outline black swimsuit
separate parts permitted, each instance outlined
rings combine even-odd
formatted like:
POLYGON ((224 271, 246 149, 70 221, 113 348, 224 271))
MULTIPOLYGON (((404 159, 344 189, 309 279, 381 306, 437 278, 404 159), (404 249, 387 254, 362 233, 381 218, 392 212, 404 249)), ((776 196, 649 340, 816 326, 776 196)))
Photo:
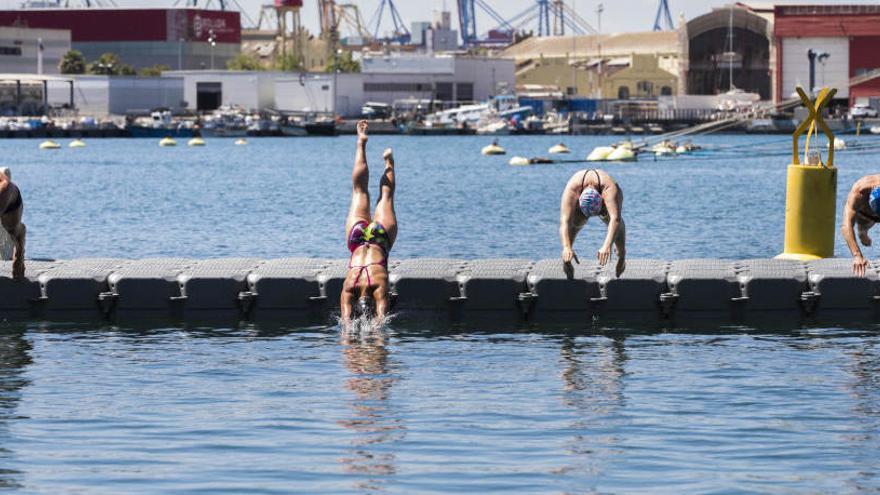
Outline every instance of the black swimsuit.
POLYGON ((873 213, 866 213, 865 211, 861 210, 856 210, 857 213, 862 216, 875 223, 880 223, 880 217, 873 213))
MULTIPOLYGON (((597 170, 593 169, 586 170, 582 179, 581 190, 582 192, 585 187, 586 176, 590 172, 594 172, 596 175, 598 184, 596 190, 602 197, 603 193, 603 187, 601 181, 601 177, 597 170)), ((601 212, 599 214, 600 218, 606 218, 608 215, 606 206, 603 201, 601 212)))
POLYGON ((10 204, 1 212, 0 211, 0 216, 5 215, 18 209, 22 206, 22 201, 20 192, 16 190, 16 197, 14 201, 10 204))
POLYGON ((596 175, 598 183, 597 188, 597 192, 602 193, 601 177, 595 169, 589 169, 587 170, 586 170, 582 179, 581 189, 584 190, 586 177, 589 172, 594 172, 596 175))

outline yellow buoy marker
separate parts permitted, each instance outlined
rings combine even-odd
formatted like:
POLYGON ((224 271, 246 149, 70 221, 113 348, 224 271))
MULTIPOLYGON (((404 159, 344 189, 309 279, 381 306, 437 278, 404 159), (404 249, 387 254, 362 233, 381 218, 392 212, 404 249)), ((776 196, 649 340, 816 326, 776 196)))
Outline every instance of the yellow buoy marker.
POLYGON ((834 257, 837 178, 837 170, 834 166, 834 146, 828 148, 827 163, 823 163, 818 153, 809 154, 809 144, 811 135, 817 127, 821 129, 830 142, 834 142, 834 136, 822 117, 821 112, 836 93, 836 89, 823 88, 815 101, 811 101, 802 88, 798 87, 797 91, 804 105, 808 110, 808 116, 794 132, 792 161, 787 172, 785 226, 784 252, 776 258, 802 261, 834 257), (798 146, 800 136, 809 128, 804 153, 809 157, 805 163, 801 163, 798 146))
POLYGON ((206 142, 200 137, 194 137, 188 141, 187 145, 191 147, 200 146, 205 146, 206 142))
POLYGON ((77 138, 70 142, 68 146, 71 148, 84 148, 86 147, 86 143, 82 140, 77 138))
POLYGON ((240 146, 247 145, 248 143, 246 139, 242 138, 236 140, 234 144, 240 146))
POLYGON ((569 148, 563 143, 560 143, 556 145, 549 148, 548 152, 551 154, 567 154, 571 152, 569 148))
POLYGON ((43 142, 39 145, 40 150, 41 149, 51 150, 60 149, 61 145, 56 142, 52 140, 47 140, 43 142))
POLYGON ((170 137, 165 137, 159 141, 159 146, 162 147, 172 147, 177 145, 176 141, 170 137))
POLYGON ((484 155, 501 155, 506 154, 506 150, 502 147, 497 144, 497 142, 493 142, 493 143, 482 148, 481 153, 484 155))

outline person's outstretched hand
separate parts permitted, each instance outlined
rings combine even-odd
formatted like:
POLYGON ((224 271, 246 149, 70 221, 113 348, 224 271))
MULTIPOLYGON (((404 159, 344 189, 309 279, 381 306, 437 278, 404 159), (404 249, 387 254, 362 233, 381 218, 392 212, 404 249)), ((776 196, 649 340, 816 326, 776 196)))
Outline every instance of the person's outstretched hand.
POLYGON ((576 254, 573 249, 563 249, 562 253, 563 269, 565 274, 568 279, 574 279, 574 268, 572 262, 572 260, 579 264, 579 260, 576 254))
POLYGON ((24 261, 21 257, 14 259, 12 270, 12 275, 15 280, 23 280, 25 275, 25 266, 24 261))
POLYGON ((858 277, 865 277, 866 269, 868 265, 868 261, 862 256, 858 256, 853 259, 852 266, 854 275, 858 277))
POLYGON ((599 250, 597 252, 597 258, 599 265, 603 266, 607 264, 611 256, 611 250, 610 246, 604 246, 599 250))
POLYGON ((366 143, 368 139, 367 133, 368 127, 368 122, 365 120, 359 120, 356 126, 358 138, 359 142, 366 143))

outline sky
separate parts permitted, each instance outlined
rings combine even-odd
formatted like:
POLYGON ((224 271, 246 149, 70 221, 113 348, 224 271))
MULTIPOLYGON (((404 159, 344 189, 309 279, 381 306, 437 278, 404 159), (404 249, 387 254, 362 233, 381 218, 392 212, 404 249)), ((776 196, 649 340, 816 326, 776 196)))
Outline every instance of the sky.
MULTIPOLYGON (((565 3, 596 28, 599 24, 595 8, 602 3, 601 32, 625 32, 651 30, 660 0, 565 0, 565 3)), ((396 0, 394 3, 409 28, 412 21, 430 21, 434 11, 442 10, 445 4, 452 12, 454 29, 458 29, 456 0, 396 0)), ((680 13, 689 19, 708 12, 713 7, 719 7, 731 3, 730 0, 668 0, 673 19, 677 24, 680 13)), ((536 4, 535 0, 485 0, 500 14, 507 19, 536 4)), ((162 7, 185 4, 187 0, 97 0, 105 3, 114 2, 120 6, 143 7, 162 7)), ((303 22, 312 33, 318 32, 318 0, 305 0, 302 16, 303 22)), ((382 0, 337 0, 337 3, 353 3, 358 5, 366 22, 370 21, 382 0)), ((236 2, 256 21, 261 5, 272 3, 272 0, 227 0, 228 4, 236 2)), ((820 2, 812 0, 779 0, 774 3, 795 3, 800 4, 817 3, 830 4, 877 3, 877 0, 827 0, 820 2)), ((494 22, 478 8, 478 30, 482 33, 496 26, 494 22)), ((0 0, 0 8, 17 8, 23 0, 0 0)), ((392 30, 388 16, 380 29, 380 33, 392 30)), ((219 6, 219 0, 198 0, 199 6, 209 2, 215 6, 219 6)), ((76 3, 80 0, 67 0, 76 3)), ((762 4, 768 0, 759 0, 762 4)))

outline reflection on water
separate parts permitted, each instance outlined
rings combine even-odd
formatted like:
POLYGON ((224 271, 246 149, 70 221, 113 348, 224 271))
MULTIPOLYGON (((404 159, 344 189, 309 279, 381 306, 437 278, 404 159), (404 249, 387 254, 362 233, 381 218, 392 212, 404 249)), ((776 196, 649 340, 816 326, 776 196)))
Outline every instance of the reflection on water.
POLYGON ((356 476, 355 489, 371 492, 384 491, 389 478, 397 473, 395 445, 405 437, 406 428, 390 402, 391 390, 398 377, 391 369, 390 356, 386 343, 388 337, 385 329, 359 330, 341 333, 341 346, 344 365, 351 375, 345 382, 345 387, 352 395, 349 405, 351 412, 350 417, 338 423, 354 434, 350 444, 348 455, 340 459, 345 472, 356 476))
POLYGON ((624 337, 616 336, 612 338, 594 337, 579 339, 570 336, 562 337, 560 353, 562 359, 563 403, 575 411, 574 419, 571 424, 572 435, 566 443, 566 451, 573 456, 572 464, 562 468, 562 472, 579 471, 591 476, 599 476, 615 452, 620 442, 613 426, 619 422, 618 412, 625 404, 623 393, 624 366, 627 360, 624 337))
POLYGON ((24 375, 25 368, 32 363, 30 353, 32 349, 30 344, 24 337, 24 331, 0 331, 0 376, 0 488, 21 488, 20 481, 22 472, 2 467, 10 464, 14 456, 9 433, 9 426, 12 421, 19 419, 16 412, 17 405, 21 398, 21 390, 29 384, 28 380, 24 375))
POLYGON ((528 328, 507 333, 454 327, 340 332, 333 328, 282 328, 255 324, 234 328, 186 327, 139 331, 129 328, 30 328, 0 334, 0 488, 41 493, 250 493, 354 493, 741 493, 860 493, 880 490, 880 338, 876 333, 804 330, 776 334, 745 329, 716 334, 528 328))
MULTIPOLYGON (((856 342, 855 347, 850 354, 850 360, 849 371, 852 377, 850 384, 851 391, 854 399, 853 406, 853 416, 857 418, 860 424, 859 430, 850 436, 853 454, 856 459, 866 456, 876 456, 880 448, 880 352, 875 338, 862 342, 856 342)), ((870 491, 870 487, 877 484, 880 473, 876 470, 867 469, 860 470, 858 479, 851 482, 852 487, 860 491, 870 491)))

